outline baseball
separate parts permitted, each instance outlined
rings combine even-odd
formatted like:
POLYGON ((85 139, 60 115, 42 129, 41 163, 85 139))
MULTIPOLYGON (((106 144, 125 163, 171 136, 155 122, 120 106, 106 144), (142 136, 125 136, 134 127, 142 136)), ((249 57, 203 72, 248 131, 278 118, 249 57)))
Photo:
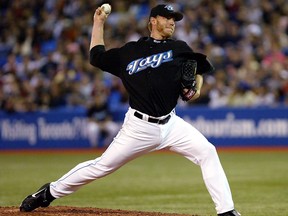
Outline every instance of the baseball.
POLYGON ((103 3, 101 7, 106 14, 107 15, 109 15, 111 12, 111 8, 110 4, 106 3, 104 5, 103 3))

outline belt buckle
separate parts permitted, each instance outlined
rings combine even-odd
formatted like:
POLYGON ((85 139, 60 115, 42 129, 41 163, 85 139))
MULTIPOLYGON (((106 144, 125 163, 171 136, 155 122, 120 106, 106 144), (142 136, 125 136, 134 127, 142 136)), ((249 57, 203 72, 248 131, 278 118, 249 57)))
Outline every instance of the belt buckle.
POLYGON ((163 120, 159 120, 160 125, 161 124, 165 124, 170 120, 171 116, 170 114, 169 116, 168 116, 164 119, 163 120))

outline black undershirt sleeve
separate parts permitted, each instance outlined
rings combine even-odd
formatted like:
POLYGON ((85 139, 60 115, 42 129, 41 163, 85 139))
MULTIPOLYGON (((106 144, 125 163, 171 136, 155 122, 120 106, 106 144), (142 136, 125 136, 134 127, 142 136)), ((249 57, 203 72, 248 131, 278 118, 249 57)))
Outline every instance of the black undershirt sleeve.
POLYGON ((107 51, 105 49, 104 45, 95 45, 90 51, 90 64, 101 69, 102 70, 108 72, 117 76, 119 76, 120 72, 120 58, 119 49, 117 48, 111 49, 107 51))

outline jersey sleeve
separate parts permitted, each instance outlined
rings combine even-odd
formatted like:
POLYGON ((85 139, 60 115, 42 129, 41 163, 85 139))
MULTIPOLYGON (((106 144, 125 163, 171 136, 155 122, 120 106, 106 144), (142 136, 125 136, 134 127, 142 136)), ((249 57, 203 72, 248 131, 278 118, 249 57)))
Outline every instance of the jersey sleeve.
POLYGON ((186 42, 182 41, 178 41, 177 57, 181 58, 182 59, 192 59, 197 61, 197 74, 212 73, 215 69, 213 65, 206 55, 199 53, 194 52, 188 45, 186 42))
POLYGON ((117 76, 119 76, 120 72, 120 59, 119 48, 114 48, 107 51, 105 49, 104 45, 95 45, 90 51, 90 64, 101 69, 102 70, 108 72, 117 76))

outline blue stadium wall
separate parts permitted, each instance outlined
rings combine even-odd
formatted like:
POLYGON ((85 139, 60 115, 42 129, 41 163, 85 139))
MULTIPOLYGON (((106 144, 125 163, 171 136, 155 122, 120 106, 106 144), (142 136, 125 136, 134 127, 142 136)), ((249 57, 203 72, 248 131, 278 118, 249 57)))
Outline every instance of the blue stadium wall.
MULTIPOLYGON (((288 147, 288 107, 266 108, 225 108, 213 109, 206 107, 194 107, 192 108, 180 108, 176 110, 177 114, 196 127, 216 146, 225 147, 229 147, 233 146, 238 147, 288 147)), ((80 148, 91 148, 87 138, 86 125, 85 110, 81 110, 61 109, 47 112, 39 112, 8 114, 0 111, 0 150, 27 149, 45 149, 80 148)), ((125 115, 126 108, 113 111, 114 120, 121 124, 125 115)))

